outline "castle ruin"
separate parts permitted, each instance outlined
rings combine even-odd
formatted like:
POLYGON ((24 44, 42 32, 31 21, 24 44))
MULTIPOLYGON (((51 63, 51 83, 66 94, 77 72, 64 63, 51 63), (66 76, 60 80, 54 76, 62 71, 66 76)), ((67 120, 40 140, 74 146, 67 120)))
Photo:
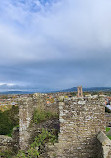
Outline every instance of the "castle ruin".
MULTIPOLYGON (((97 138, 98 133, 103 132, 104 134, 106 126, 105 115, 105 108, 104 103, 105 105, 105 100, 103 97, 91 98, 84 98, 86 97, 78 98, 74 97, 68 98, 63 97, 65 96, 61 96, 56 104, 59 108, 60 133, 59 134, 58 143, 55 144, 53 151, 50 152, 50 146, 48 151, 49 157, 53 158, 52 153, 56 153, 56 157, 59 158, 102 158, 103 156, 103 149, 101 143, 97 138)), ((32 112, 34 108, 38 106, 37 103, 34 106, 34 100, 33 103, 28 98, 28 102, 21 105, 20 108, 20 139, 19 137, 20 143, 19 141, 21 150, 22 149, 26 149, 28 145, 28 141, 30 140, 30 133, 28 130, 32 115, 32 112)), ((42 104, 46 105, 45 99, 44 101, 42 97, 41 98, 42 104)), ((109 148, 108 152, 111 149, 109 148)), ((54 104, 50 105, 53 106, 54 104)), ((33 131, 32 129, 31 134, 33 131)))
MULTIPOLYGON (((37 132, 40 132, 40 128, 51 128, 49 127, 59 128, 60 131, 58 135, 58 143, 55 143, 53 146, 49 145, 47 149, 47 154, 47 155, 49 155, 44 157, 53 158, 110 158, 111 156, 111 141, 106 137, 105 132, 106 125, 105 108, 105 98, 103 97, 83 97, 83 94, 81 95, 82 97, 69 97, 61 96, 52 103, 47 103, 47 96, 44 94, 34 94, 34 95, 28 98, 24 98, 20 101, 19 112, 19 148, 22 150, 27 150, 34 137, 36 136, 37 132), (31 123, 34 111, 38 106, 43 106, 47 109, 51 109, 51 108, 55 110, 59 113, 59 120, 51 120, 46 123, 41 124, 43 125, 38 125, 35 127, 31 126, 31 123)), ((12 141, 11 139, 10 142, 12 141)))
POLYGON ((78 86, 80 87, 77 87, 77 93, 78 91, 77 97, 80 97, 78 98, 83 97, 83 93, 82 86, 78 86))

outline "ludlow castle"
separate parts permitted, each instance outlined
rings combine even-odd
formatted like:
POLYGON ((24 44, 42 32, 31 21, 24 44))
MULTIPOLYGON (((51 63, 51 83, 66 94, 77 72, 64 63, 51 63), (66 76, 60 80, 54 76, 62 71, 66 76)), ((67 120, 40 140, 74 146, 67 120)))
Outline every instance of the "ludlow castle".
POLYGON ((105 133, 106 125, 110 122, 111 118, 110 116, 106 116, 105 111, 105 96, 91 96, 83 97, 82 88, 78 86, 78 94, 76 97, 72 96, 65 96, 63 92, 62 96, 58 93, 53 94, 55 99, 54 102, 47 101, 47 94, 43 94, 37 93, 27 98, 22 98, 19 104, 19 128, 14 129, 12 139, 5 136, 0 137, 0 148, 2 149, 11 148, 17 150, 27 150, 33 139, 40 131, 41 128, 49 129, 54 128, 58 130, 58 142, 53 145, 49 144, 47 147, 46 153, 40 157, 49 158, 111 158, 111 140, 107 137, 105 133), (57 112, 59 114, 59 118, 51 119, 36 125, 32 125, 31 122, 33 116, 34 110, 39 106, 43 106, 46 110, 50 109, 57 112))

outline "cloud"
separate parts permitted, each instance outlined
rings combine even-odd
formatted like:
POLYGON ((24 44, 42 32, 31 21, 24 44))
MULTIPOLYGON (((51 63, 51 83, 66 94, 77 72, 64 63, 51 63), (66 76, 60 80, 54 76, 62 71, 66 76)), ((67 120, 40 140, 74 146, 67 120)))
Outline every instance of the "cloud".
POLYGON ((77 0, 46 0, 48 1, 43 0, 39 1, 40 0, 29 0, 27 1, 23 0, 14 1, 10 0, 6 0, 1 2, 0 9, 0 16, 1 14, 0 24, 0 81, 4 83, 4 81, 9 83, 11 82, 16 83, 20 83, 34 87, 57 89, 73 87, 74 86, 81 84, 84 86, 111 86, 110 76, 111 46, 111 1, 109 0, 95 0, 91 1, 85 0, 84 1, 80 0, 76 1, 77 0))

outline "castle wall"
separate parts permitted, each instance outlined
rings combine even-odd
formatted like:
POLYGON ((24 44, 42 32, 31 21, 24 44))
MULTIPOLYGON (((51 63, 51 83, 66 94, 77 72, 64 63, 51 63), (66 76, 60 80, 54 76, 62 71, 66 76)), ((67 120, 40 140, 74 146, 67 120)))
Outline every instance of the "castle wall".
POLYGON ((40 126, 32 124, 32 120, 34 112, 35 109, 40 108, 47 110, 49 109, 53 111, 58 112, 59 107, 58 109, 56 103, 57 102, 52 103, 48 103, 47 105, 47 96, 42 94, 37 93, 32 96, 33 97, 24 98, 20 101, 19 110, 19 146, 21 150, 25 150, 28 149, 29 146, 32 142, 34 137, 38 135, 36 134, 40 132, 40 129, 45 128, 48 124, 48 127, 55 127, 58 122, 58 120, 55 120, 55 125, 53 124, 54 120, 46 122, 46 124, 41 124, 40 126))
POLYGON ((77 99, 72 98, 69 100, 63 100, 63 101, 59 103, 60 119, 60 131, 58 143, 58 153, 57 157, 61 157, 68 158, 66 157, 73 158, 89 158, 95 157, 97 158, 98 156, 97 154, 100 149, 100 144, 98 140, 97 139, 97 135, 99 131, 101 131, 105 132, 105 126, 106 128, 105 119, 105 110, 104 105, 105 101, 104 98, 100 98, 92 99, 91 98, 77 99))
MULTIPOLYGON (((73 158, 91 158, 93 157, 100 158, 100 156, 98 157, 98 150, 101 151, 101 145, 99 141, 97 139, 97 135, 99 131, 105 132, 106 125, 105 118, 105 108, 104 104, 105 102, 104 98, 73 98, 75 97, 67 98, 61 97, 61 99, 59 103, 59 111, 60 131, 58 141, 58 142, 55 146, 56 151, 53 151, 56 153, 56 157, 63 158, 68 158, 66 157, 73 158)), ((31 122, 33 115, 34 109, 35 109, 40 106, 44 108, 50 108, 58 110, 57 108, 58 104, 57 102, 52 104, 47 103, 47 97, 45 96, 39 95, 28 98, 24 98, 21 102, 19 109, 19 129, 19 143, 20 149, 25 150, 29 147, 30 141, 32 139, 33 135, 36 136, 37 132, 39 132, 40 128, 44 127, 46 128, 47 124, 49 129, 51 124, 53 124, 53 120, 50 124, 50 121, 46 122, 46 124, 44 123, 35 127, 30 127, 31 122)), ((59 123, 57 120, 57 124, 59 123)), ((100 154, 101 156, 100 152, 99 152, 99 156, 100 154)))
MULTIPOLYGON (((105 147, 103 142, 102 142, 100 137, 104 134, 100 134, 97 140, 97 136, 99 132, 105 132, 106 124, 106 118, 110 118, 110 114, 106 115, 105 114, 105 99, 100 97, 96 98, 79 98, 73 97, 65 98, 64 96, 60 97, 59 105, 57 100, 52 103, 48 100, 47 102, 47 97, 46 95, 38 94, 34 94, 34 95, 27 98, 22 98, 22 99, 19 104, 19 137, 18 135, 18 131, 16 128, 13 132, 13 136, 14 137, 10 138, 6 136, 0 136, 0 149, 4 150, 9 149, 13 147, 14 150, 18 150, 18 143, 19 141, 19 146, 21 150, 25 150, 28 149, 29 145, 30 145, 32 140, 40 131, 40 129, 45 128, 51 129, 54 128, 58 130, 60 124, 60 131, 58 141, 59 142, 54 145, 53 150, 51 149, 52 156, 50 156, 50 148, 48 148, 49 157, 52 158, 52 157, 61 158, 102 158, 104 154, 103 152, 107 147, 107 143, 105 147), (32 125, 32 121, 34 110, 39 107, 41 107, 47 110, 49 109, 58 113, 59 111, 59 120, 54 119, 43 122, 40 124, 32 125)), ((111 155, 111 150, 109 150, 111 146, 109 143, 108 145, 108 155, 111 155)), ((108 122, 111 120, 109 119, 107 121, 108 122)), ((106 140, 106 136, 105 139, 103 140, 106 140)))
POLYGON ((30 137, 30 136, 28 132, 28 128, 30 124, 32 117, 32 115, 34 107, 33 103, 32 98, 23 98, 25 99, 21 100, 19 108, 19 146, 21 150, 23 150, 27 149, 29 144, 28 145, 28 141, 30 137))

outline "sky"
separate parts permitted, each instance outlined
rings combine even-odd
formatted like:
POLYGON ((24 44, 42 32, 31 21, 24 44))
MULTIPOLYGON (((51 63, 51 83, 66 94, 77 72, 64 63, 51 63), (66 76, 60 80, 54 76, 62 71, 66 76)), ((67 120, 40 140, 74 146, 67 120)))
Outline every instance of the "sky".
POLYGON ((54 90, 65 89, 75 87, 81 85, 84 87, 104 87, 108 86, 111 87, 111 44, 111 1, 109 0, 48 0, 0 0, 0 86, 4 85, 8 86, 12 86, 35 88, 39 90, 45 89, 50 90, 48 89, 54 90))

